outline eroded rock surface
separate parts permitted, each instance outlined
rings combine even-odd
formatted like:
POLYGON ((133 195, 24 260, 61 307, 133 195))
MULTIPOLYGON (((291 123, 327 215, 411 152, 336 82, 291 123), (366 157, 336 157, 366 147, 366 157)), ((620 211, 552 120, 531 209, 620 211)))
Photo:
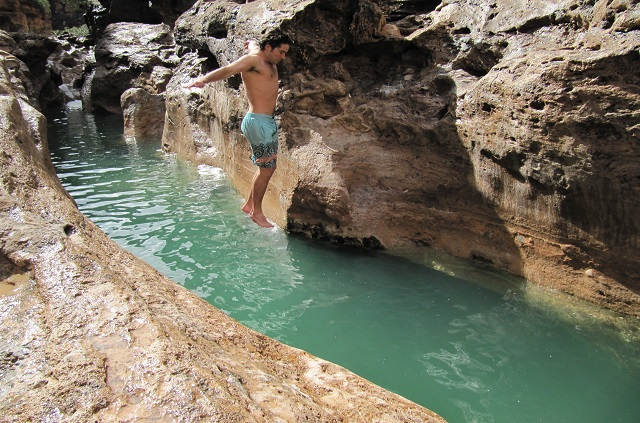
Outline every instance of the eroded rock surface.
POLYGON ((282 90, 276 116, 281 128, 278 168, 264 202, 267 215, 290 231, 345 244, 372 246, 428 245, 461 257, 476 259, 624 313, 640 316, 640 186, 640 170, 638 66, 640 62, 639 3, 625 0, 577 0, 530 2, 521 0, 416 2, 290 0, 245 2, 198 2, 176 21, 175 34, 178 50, 189 48, 167 89, 167 116, 163 138, 164 147, 196 161, 223 167, 241 192, 246 193, 254 170, 238 125, 248 106, 238 77, 189 92, 180 86, 191 77, 229 63, 243 53, 243 41, 276 29, 288 34, 295 42, 288 61, 281 66, 282 90))
POLYGON ((51 15, 51 10, 47 2, 35 0, 0 0, 0 30, 12 32, 50 33, 52 28, 51 15))
MULTIPOLYGON (((153 25, 130 23, 118 23, 108 25, 104 33, 97 43, 95 50, 96 67, 95 71, 87 80, 87 90, 90 94, 91 103, 94 109, 118 114, 122 113, 120 96, 129 88, 145 88, 149 85, 159 85, 153 75, 163 74, 164 70, 176 66, 179 60, 175 53, 175 45, 170 27, 164 24, 153 25)), ((167 83, 166 77, 162 85, 167 83)))
POLYGON ((302 421, 321 422, 343 421, 372 422, 444 422, 436 414, 376 386, 339 367, 247 329, 185 289, 166 278, 119 247, 80 213, 57 179, 47 150, 45 117, 35 109, 24 83, 24 65, 14 56, 0 50, 0 244, 0 411, 3 421, 121 422, 134 420, 248 422, 302 421))
POLYGON ((131 88, 123 93, 121 97, 121 106, 123 111, 124 125, 124 135, 126 138, 137 139, 152 138, 158 140, 162 135, 162 131, 164 123, 165 111, 165 99, 163 94, 152 94, 141 88, 131 88))
POLYGON ((38 107, 46 108, 52 105, 61 105, 63 101, 63 97, 57 85, 54 81, 48 59, 52 52, 60 45, 57 39, 40 34, 22 32, 13 34, 13 38, 15 43, 12 49, 6 51, 20 59, 25 65, 28 80, 25 84, 29 90, 29 94, 35 101, 35 106, 38 107))

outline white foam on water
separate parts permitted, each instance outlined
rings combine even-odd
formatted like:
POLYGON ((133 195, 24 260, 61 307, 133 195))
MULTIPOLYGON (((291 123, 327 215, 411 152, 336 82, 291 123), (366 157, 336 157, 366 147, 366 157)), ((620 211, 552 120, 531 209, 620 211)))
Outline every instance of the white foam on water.
POLYGON ((197 167, 197 170, 200 175, 207 176, 213 176, 217 178, 222 178, 225 176, 222 168, 212 166, 203 164, 202 164, 197 167))

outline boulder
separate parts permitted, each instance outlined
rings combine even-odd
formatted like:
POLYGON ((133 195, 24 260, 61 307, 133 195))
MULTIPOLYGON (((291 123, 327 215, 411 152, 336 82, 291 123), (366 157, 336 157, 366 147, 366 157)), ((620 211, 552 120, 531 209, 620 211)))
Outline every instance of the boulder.
POLYGON ((86 80, 91 83, 87 89, 90 93, 91 101, 94 109, 118 114, 122 113, 120 102, 120 97, 128 88, 143 87, 148 84, 145 80, 144 75, 152 75, 155 67, 170 68, 175 66, 179 60, 175 53, 175 45, 170 28, 166 24, 153 25, 126 23, 109 24, 103 35, 99 40, 95 48, 96 69, 94 75, 86 80))
POLYGON ((140 420, 190 421, 295 422, 445 422, 434 413, 379 387, 338 366, 250 330, 119 247, 82 214, 58 181, 47 150, 45 117, 29 103, 17 58, 0 50, 0 180, 0 375, 0 411, 4 421, 114 422, 140 420))
POLYGON ((277 29, 295 40, 287 61, 280 66, 282 85, 276 112, 281 131, 278 167, 264 201, 267 214, 283 228, 341 244, 380 247, 428 246, 505 269, 532 282, 558 289, 618 311, 640 316, 640 225, 638 183, 640 172, 638 142, 638 68, 640 40, 634 19, 640 7, 636 1, 568 1, 531 3, 523 0, 415 2, 340 1, 334 2, 288 0, 276 2, 199 2, 176 21, 175 36, 179 47, 194 54, 177 69, 167 92, 167 115, 163 138, 164 148, 199 162, 222 166, 245 196, 254 170, 247 158, 249 149, 238 128, 248 105, 239 78, 207 85, 203 90, 185 90, 180 85, 201 73, 229 63, 243 53, 243 42, 277 29))

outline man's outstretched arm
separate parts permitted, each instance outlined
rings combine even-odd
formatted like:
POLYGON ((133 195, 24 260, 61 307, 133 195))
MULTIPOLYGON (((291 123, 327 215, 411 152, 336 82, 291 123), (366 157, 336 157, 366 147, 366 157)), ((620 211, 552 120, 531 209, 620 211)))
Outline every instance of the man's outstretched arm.
POLYGON ((239 73, 247 71, 254 66, 256 60, 255 56, 250 54, 241 57, 229 65, 219 68, 197 78, 191 82, 185 85, 185 88, 190 88, 195 87, 200 88, 209 82, 213 82, 225 79, 239 73))

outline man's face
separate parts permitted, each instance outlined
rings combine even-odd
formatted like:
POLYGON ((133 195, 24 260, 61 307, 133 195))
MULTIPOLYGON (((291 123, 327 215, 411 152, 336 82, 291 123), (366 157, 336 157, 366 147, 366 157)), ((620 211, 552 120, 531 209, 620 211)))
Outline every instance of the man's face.
POLYGON ((290 47, 289 44, 282 44, 276 48, 272 48, 269 44, 265 48, 269 62, 273 64, 277 64, 283 60, 288 52, 290 47))

